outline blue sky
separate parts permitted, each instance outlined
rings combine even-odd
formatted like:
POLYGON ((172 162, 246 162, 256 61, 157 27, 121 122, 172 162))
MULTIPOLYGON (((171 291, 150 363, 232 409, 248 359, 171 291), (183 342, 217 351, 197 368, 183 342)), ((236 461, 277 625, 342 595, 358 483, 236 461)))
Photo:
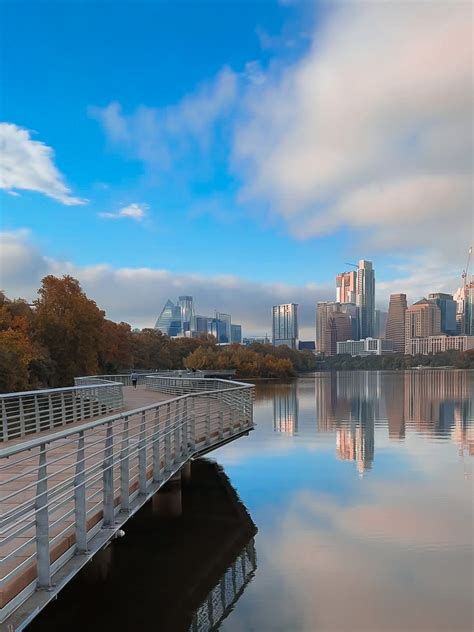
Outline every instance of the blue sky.
POLYGON ((333 297, 334 274, 360 258, 372 259, 376 265, 380 305, 384 307, 389 291, 406 291, 414 298, 427 291, 455 290, 468 245, 465 228, 472 223, 472 149, 470 138, 472 95, 469 85, 472 50, 468 3, 458 3, 451 11, 422 3, 381 5, 295 2, 1 2, 2 43, 2 143, 6 157, 0 195, 4 253, 2 286, 11 294, 31 295, 43 272, 73 272, 112 318, 150 325, 169 293, 195 294, 203 312, 216 307, 236 313, 250 334, 268 330, 269 308, 276 300, 304 303, 304 326, 310 326, 310 310, 317 299, 333 297), (129 296, 133 287, 134 308, 119 297, 129 296))

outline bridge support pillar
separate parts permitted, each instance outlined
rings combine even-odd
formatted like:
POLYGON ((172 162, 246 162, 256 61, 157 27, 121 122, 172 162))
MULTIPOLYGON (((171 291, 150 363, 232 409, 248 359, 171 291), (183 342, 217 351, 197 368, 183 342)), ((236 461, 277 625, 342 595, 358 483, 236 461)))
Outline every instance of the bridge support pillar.
POLYGON ((190 485, 191 481, 192 471, 192 466, 191 461, 189 461, 180 469, 182 486, 186 487, 190 485))
POLYGON ((181 477, 179 472, 169 480, 152 498, 152 511, 154 515, 167 518, 175 518, 182 515, 182 505, 181 482, 181 477))

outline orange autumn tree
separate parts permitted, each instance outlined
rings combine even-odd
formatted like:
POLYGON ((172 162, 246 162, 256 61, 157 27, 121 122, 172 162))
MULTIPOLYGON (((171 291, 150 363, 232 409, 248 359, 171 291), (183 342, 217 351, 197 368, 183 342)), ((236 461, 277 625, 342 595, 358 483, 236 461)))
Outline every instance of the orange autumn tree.
POLYGON ((77 280, 68 275, 59 278, 49 275, 42 280, 42 285, 38 292, 39 298, 33 302, 36 308, 35 319, 35 331, 38 341, 49 350, 49 354, 54 367, 54 373, 51 379, 51 386, 68 386, 73 384, 75 376, 97 374, 99 353, 101 348, 104 317, 104 312, 98 308, 95 302, 87 297, 77 280))
POLYGON ((36 383, 33 375, 32 364, 36 361, 41 361, 45 354, 43 349, 34 341, 33 328, 34 314, 27 302, 21 299, 10 300, 0 291, 0 392, 10 392, 25 389, 36 383))

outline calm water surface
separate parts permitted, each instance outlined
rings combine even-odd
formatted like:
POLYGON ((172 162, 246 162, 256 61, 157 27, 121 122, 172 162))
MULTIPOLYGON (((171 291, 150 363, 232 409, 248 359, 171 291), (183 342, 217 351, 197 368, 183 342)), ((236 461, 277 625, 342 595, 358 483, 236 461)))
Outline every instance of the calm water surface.
POLYGON ((317 374, 288 383, 258 384, 255 407, 256 430, 193 464, 192 482, 159 495, 125 526, 126 536, 105 549, 30 626, 30 630, 120 630, 205 631, 215 629, 231 632, 283 630, 288 631, 471 631, 474 623, 472 600, 474 584, 473 541, 474 371, 425 370, 401 372, 353 372, 317 374))

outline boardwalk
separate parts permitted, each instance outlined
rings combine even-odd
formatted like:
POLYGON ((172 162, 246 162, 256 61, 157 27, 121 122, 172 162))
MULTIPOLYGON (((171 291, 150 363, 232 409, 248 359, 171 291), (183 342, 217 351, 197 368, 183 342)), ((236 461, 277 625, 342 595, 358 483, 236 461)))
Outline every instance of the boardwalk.
POLYGON ((33 608, 41 608, 60 587, 111 537, 117 529, 191 457, 208 450, 252 428, 250 390, 227 383, 222 390, 213 390, 219 380, 209 380, 206 391, 173 397, 167 385, 167 393, 140 387, 123 387, 123 409, 117 414, 88 421, 78 421, 68 424, 62 432, 46 431, 24 438, 4 442, 0 474, 2 516, 1 585, 0 599, 4 618, 13 613, 7 621, 16 624, 26 621, 33 608))

